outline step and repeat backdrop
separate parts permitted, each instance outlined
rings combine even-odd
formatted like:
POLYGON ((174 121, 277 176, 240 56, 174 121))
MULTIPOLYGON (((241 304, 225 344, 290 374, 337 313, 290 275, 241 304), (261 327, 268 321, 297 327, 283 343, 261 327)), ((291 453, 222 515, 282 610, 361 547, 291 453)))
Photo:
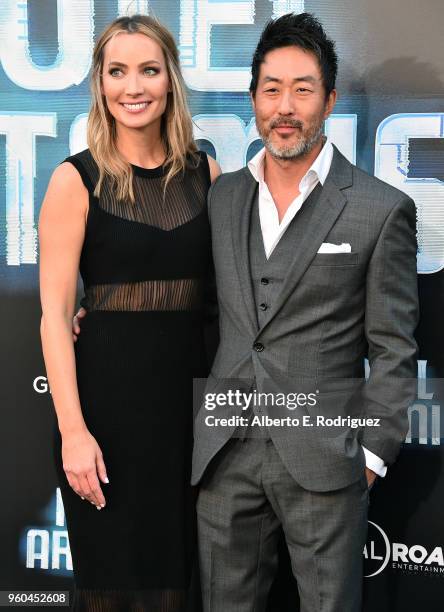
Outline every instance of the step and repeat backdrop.
MULTIPOLYGON (((155 15, 172 30, 178 43, 197 137, 201 147, 217 158, 224 172, 241 168, 260 147, 248 94, 250 57, 264 24, 271 17, 290 12, 313 11, 336 42, 339 56, 338 103, 324 129, 349 160, 409 194, 416 201, 418 230, 418 274, 422 318, 417 333, 420 351, 417 400, 409 409, 410 429, 398 462, 375 487, 371 495, 369 535, 365 551, 365 611, 371 612, 441 611, 444 598, 444 532, 441 521, 444 493, 440 379, 444 377, 444 74, 443 0, 371 0, 231 0, 28 0, 0 0, 0 295, 1 310, 0 535, 0 589, 71 589, 72 565, 63 507, 52 464, 51 432, 54 415, 40 347, 37 222, 41 203, 53 168, 68 155, 86 148, 86 122, 89 105, 89 76, 93 43, 106 24, 119 15, 140 12, 155 15)), ((295 611, 294 586, 286 576, 285 561, 275 592, 295 611)))

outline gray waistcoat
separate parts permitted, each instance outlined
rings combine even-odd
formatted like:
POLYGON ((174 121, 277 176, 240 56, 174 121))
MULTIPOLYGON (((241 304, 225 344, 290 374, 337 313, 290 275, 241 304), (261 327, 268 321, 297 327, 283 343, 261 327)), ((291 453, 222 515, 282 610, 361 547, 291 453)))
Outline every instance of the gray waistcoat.
POLYGON ((288 269, 289 263, 293 260, 294 254, 302 240, 305 229, 322 190, 322 186, 318 184, 303 204, 301 208, 290 223, 268 260, 265 254, 259 216, 258 195, 252 207, 249 236, 249 248, 250 270, 256 308, 257 320, 259 329, 266 322, 270 308, 278 294, 288 269))

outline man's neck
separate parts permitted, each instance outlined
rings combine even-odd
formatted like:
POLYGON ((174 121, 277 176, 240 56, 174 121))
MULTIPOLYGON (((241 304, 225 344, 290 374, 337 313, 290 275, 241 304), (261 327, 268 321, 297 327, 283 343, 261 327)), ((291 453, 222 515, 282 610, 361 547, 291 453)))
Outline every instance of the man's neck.
POLYGON ((305 155, 292 160, 280 160, 271 156, 267 149, 265 150, 264 167, 264 179, 267 185, 280 185, 283 189, 299 186, 300 182, 320 153, 326 139, 321 137, 311 150, 305 155))

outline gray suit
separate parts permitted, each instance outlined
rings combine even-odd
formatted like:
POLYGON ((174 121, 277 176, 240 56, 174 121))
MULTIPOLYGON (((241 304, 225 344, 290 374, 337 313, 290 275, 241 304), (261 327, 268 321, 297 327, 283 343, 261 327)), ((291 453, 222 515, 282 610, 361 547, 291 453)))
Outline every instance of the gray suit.
MULTIPOLYGON (((275 535, 278 524, 282 523, 300 590, 303 610, 354 611, 360 609, 360 587, 351 585, 360 581, 360 563, 365 535, 366 497, 363 445, 390 464, 395 460, 407 430, 406 410, 411 399, 416 369, 416 344, 413 336, 418 317, 416 263, 416 219, 414 202, 401 192, 354 167, 335 149, 331 170, 322 188, 319 184, 290 225, 269 260, 258 254, 260 229, 257 214, 257 184, 248 169, 220 176, 210 191, 209 205, 219 306, 220 343, 206 390, 207 394, 236 387, 248 392, 252 384, 261 392, 317 392, 317 406, 298 408, 294 415, 373 417, 380 420, 380 427, 269 427, 262 440, 239 435, 239 427, 208 427, 205 420, 209 413, 203 406, 196 416, 192 482, 202 482, 198 506, 202 564, 210 568, 203 570, 204 610, 213 612, 262 610, 275 566, 275 535), (317 253, 323 242, 351 245, 351 253, 317 253), (364 386, 364 357, 368 355, 371 371, 368 382, 364 386), (317 524, 306 522, 308 513, 317 524), (329 541, 331 548, 320 553, 329 541), (233 570, 236 558, 241 566, 233 570)), ((218 417, 244 413, 240 407, 216 410, 218 417)), ((276 408, 260 407, 261 413, 277 417, 276 408)))

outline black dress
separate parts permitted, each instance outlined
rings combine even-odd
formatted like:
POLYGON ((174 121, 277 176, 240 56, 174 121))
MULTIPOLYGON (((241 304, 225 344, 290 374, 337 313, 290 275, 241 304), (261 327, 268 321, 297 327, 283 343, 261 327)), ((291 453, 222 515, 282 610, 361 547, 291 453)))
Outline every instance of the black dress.
POLYGON ((192 405, 193 378, 205 377, 207 373, 203 326, 204 287, 210 266, 210 234, 206 205, 210 177, 207 156, 201 152, 184 174, 173 178, 163 198, 163 168, 147 169, 133 166, 135 204, 118 202, 110 185, 106 181, 99 200, 93 194, 99 172, 89 149, 66 159, 75 166, 90 194, 86 232, 80 264, 85 294, 83 302, 88 311, 75 347, 77 379, 82 411, 87 426, 102 450, 110 484, 101 484, 107 504, 101 511, 79 497, 69 486, 62 467, 59 432, 55 432, 55 456, 66 516, 76 587, 74 609, 101 611, 193 612, 199 609, 199 594, 192 589, 196 579, 196 540, 193 489, 190 485, 193 410, 192 405))

